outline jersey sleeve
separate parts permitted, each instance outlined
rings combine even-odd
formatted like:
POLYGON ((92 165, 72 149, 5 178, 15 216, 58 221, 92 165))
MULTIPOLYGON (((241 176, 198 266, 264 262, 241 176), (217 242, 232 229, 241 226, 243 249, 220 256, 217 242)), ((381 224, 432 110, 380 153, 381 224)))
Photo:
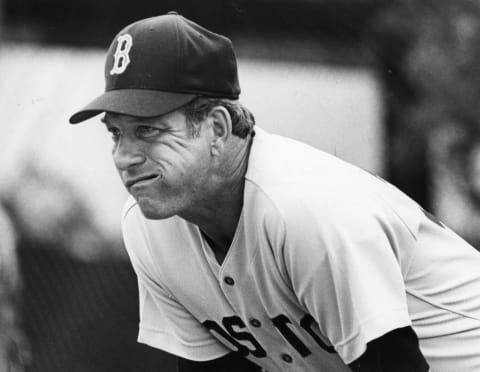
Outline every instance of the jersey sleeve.
POLYGON ((181 357, 196 361, 202 361, 216 359, 226 354, 230 351, 213 337, 203 325, 188 312, 162 284, 158 268, 153 266, 149 250, 140 218, 134 214, 141 212, 129 209, 124 215, 122 226, 125 246, 137 277, 139 292, 139 315, 140 319, 138 341, 181 357))
POLYGON ((293 212, 284 217, 283 254, 287 272, 299 301, 317 321, 322 332, 329 340, 347 365, 362 355, 366 348, 367 343, 394 329, 411 325, 407 307, 406 293, 401 269, 399 248, 400 244, 414 244, 414 238, 410 232, 394 214, 372 203, 355 200, 331 200, 323 205, 296 205, 293 212))
POLYGON ((187 359, 198 361, 212 360, 220 357, 230 352, 206 331, 202 324, 192 317, 190 313, 173 298, 163 295, 159 296, 158 291, 152 293, 142 279, 139 280, 140 320, 138 341, 181 357, 187 359))

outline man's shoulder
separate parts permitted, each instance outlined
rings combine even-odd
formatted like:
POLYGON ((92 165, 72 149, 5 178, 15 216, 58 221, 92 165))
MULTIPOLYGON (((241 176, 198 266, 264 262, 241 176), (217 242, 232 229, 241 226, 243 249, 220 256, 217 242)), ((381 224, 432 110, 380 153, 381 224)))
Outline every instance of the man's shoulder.
POLYGON ((122 230, 125 234, 127 232, 136 231, 142 235, 147 234, 154 236, 158 236, 164 233, 178 230, 179 228, 184 229, 184 221, 180 218, 175 216, 163 219, 149 219, 144 216, 136 200, 130 195, 123 206, 121 221, 122 230))
POLYGON ((246 179, 264 187, 284 187, 293 188, 298 187, 304 190, 310 185, 318 191, 317 185, 319 184, 327 186, 333 184, 354 186, 352 182, 344 182, 353 179, 359 179, 359 168, 331 154, 294 139, 270 133, 258 128, 251 150, 246 179))
POLYGON ((129 196, 125 202, 122 211, 122 220, 125 220, 129 215, 133 215, 140 211, 137 203, 135 199, 131 196, 129 196))
POLYGON ((247 184, 251 184, 275 205, 280 210, 299 210, 304 206, 309 210, 311 206, 319 211, 328 209, 337 203, 346 203, 351 200, 357 201, 367 197, 371 193, 362 170, 332 155, 303 143, 284 137, 270 134, 262 130, 258 134, 258 138, 253 147, 246 176, 247 184))

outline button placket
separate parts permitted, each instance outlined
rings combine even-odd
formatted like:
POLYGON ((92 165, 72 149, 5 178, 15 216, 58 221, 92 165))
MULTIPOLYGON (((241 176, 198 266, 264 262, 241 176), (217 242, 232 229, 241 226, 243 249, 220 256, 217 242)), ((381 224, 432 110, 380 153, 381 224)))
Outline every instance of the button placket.
POLYGON ((238 304, 236 298, 236 290, 238 290, 239 289, 234 286, 236 285, 235 280, 231 275, 221 273, 220 276, 220 286, 226 299, 233 310, 238 313, 238 304))
POLYGON ((235 282, 234 279, 230 276, 225 276, 223 279, 223 280, 227 285, 232 286, 236 283, 235 282))

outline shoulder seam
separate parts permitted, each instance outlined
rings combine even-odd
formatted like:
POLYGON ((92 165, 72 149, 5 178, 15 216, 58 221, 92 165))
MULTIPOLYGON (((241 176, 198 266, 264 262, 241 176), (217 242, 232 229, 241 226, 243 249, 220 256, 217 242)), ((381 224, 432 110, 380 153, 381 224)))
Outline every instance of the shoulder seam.
POLYGON ((124 220, 129 212, 136 206, 137 206, 137 202, 134 199, 130 198, 126 201, 125 206, 122 215, 122 220, 124 220))
POLYGON ((476 321, 480 321, 480 318, 474 315, 470 314, 465 311, 452 307, 454 306, 449 306, 439 302, 435 302, 429 299, 429 297, 418 292, 410 288, 406 288, 406 292, 412 296, 422 301, 427 303, 432 306, 443 310, 450 313, 454 313, 465 318, 469 318, 476 321))

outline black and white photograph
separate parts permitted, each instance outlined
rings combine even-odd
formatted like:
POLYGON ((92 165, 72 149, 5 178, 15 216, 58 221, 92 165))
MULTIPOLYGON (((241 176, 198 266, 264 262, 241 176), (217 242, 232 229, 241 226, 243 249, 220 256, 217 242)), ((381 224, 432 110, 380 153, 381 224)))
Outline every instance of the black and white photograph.
POLYGON ((0 0, 0 353, 0 372, 480 372, 480 3, 472 0, 209 0, 66 1, 0 0))

